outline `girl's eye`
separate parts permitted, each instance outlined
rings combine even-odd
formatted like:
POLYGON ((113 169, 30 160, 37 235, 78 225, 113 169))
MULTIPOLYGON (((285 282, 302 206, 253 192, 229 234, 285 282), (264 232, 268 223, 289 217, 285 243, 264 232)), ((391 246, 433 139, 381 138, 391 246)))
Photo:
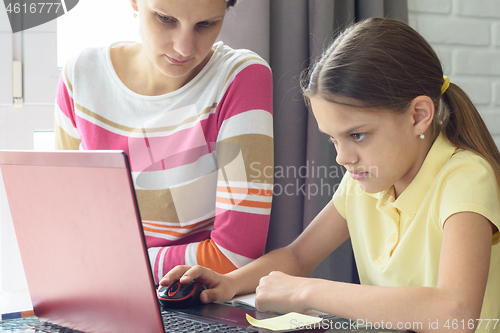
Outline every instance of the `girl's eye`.
POLYGON ((351 133, 351 137, 356 141, 359 142, 365 139, 366 138, 366 134, 362 133, 353 133, 352 135, 351 133))
POLYGON ((328 142, 333 145, 335 145, 336 141, 335 138, 331 137, 328 139, 328 142))

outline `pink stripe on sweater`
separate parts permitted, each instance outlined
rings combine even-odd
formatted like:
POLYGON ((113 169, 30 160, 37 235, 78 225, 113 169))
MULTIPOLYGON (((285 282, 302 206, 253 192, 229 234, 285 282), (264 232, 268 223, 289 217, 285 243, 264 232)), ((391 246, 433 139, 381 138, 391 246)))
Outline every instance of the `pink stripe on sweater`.
POLYGON ((109 131, 84 119, 77 116, 76 120, 79 131, 87 134, 82 137, 82 147, 86 150, 122 150, 129 155, 128 144, 128 137, 117 134, 109 131))
POLYGON ((209 146, 205 140, 201 124, 197 124, 192 128, 184 130, 166 137, 144 138, 133 138, 114 133, 84 119, 77 116, 76 122, 80 132, 87 133, 82 139, 82 147, 87 150, 122 150, 126 152, 130 159, 132 171, 154 171, 172 168, 195 162, 201 157, 209 153, 209 146), (186 136, 194 139, 185 140, 186 136))
POLYGON ((234 211, 221 211, 218 209, 216 210, 217 216, 214 226, 215 230, 211 234, 211 238, 215 243, 232 252, 249 258, 256 259, 264 253, 268 229, 269 215, 260 215, 245 213, 234 211), (229 223, 226 219, 238 220, 237 228, 236 229, 233 222, 229 223))
POLYGON ((156 170, 168 169, 192 163, 196 161, 201 157, 209 153, 209 150, 201 123, 197 122, 192 128, 185 129, 167 136, 151 136, 155 133, 148 133, 146 128, 143 138, 138 138, 130 137, 128 142, 130 154, 131 167, 133 171, 156 170))
MULTIPOLYGON (((217 108, 217 113, 221 112, 217 119, 225 120, 235 115, 251 110, 265 110, 271 112, 273 107, 272 102, 273 89, 272 82, 272 76, 269 70, 266 66, 258 64, 254 64, 247 67, 237 74, 217 108), (262 77, 267 77, 267 80, 263 80, 262 77)), ((223 123, 218 122, 218 130, 223 123)), ((207 140, 212 141, 212 136, 207 140)))
POLYGON ((62 74, 58 82, 57 93, 57 98, 56 102, 61 110, 71 121, 74 127, 76 127, 76 124, 73 111, 74 109, 74 101, 70 96, 67 88, 63 79, 62 74))

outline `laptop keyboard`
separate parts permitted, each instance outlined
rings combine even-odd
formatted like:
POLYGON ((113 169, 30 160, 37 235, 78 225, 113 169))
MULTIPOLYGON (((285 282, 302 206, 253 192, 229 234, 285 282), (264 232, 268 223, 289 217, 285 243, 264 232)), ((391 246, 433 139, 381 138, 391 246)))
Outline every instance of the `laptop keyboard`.
MULTIPOLYGON (((205 332, 212 333, 234 332, 257 333, 257 330, 250 328, 244 328, 233 326, 203 318, 197 319, 188 318, 180 314, 173 311, 167 311, 163 310, 162 315, 164 323, 165 333, 178 333, 205 332)), ((0 321, 0 333, 9 332, 38 333, 78 333, 79 331, 72 330, 67 328, 41 321, 34 317, 5 320, 0 321)))
POLYGON ((25 318, 13 319, 8 320, 4 320, 0 321, 0 332, 7 332, 38 333, 75 333, 80 332, 74 330, 63 327, 38 320, 36 317, 29 317, 25 318))
POLYGON ((196 319, 188 318, 181 313, 167 310, 162 310, 162 315, 165 329, 165 333, 184 333, 207 332, 211 333, 234 332, 244 332, 248 333, 259 332, 251 328, 243 328, 222 323, 203 318, 196 319))

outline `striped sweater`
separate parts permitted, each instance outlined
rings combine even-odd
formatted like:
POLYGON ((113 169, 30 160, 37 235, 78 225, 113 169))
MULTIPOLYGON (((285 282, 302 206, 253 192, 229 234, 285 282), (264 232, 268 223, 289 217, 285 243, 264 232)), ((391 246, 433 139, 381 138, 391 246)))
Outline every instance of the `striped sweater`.
POLYGON ((198 75, 183 87, 173 92, 158 96, 147 96, 136 94, 125 86, 114 70, 110 56, 110 47, 86 49, 65 66, 57 90, 55 117, 56 149, 109 150, 124 150, 128 155, 152 269, 156 282, 173 267, 180 264, 191 265, 200 264, 223 274, 242 266, 263 254, 268 230, 273 184, 273 129, 272 106, 272 75, 267 63, 251 51, 232 49, 219 42, 211 59, 198 75))

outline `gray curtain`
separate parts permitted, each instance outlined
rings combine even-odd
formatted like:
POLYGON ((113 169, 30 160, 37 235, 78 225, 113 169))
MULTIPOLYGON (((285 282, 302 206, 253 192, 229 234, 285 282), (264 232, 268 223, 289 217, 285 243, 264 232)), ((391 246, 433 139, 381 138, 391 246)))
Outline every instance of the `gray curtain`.
MULTIPOLYGON (((315 119, 308 111, 304 104, 300 89, 300 73, 319 56, 338 31, 350 23, 370 17, 389 17, 408 23, 407 0, 240 0, 237 6, 229 11, 224 22, 224 26, 219 39, 234 48, 247 48, 256 52, 269 62, 273 72, 274 82, 274 129, 275 151, 275 180, 273 204, 267 246, 267 251, 288 245, 295 239, 330 200, 343 175, 343 169, 335 162, 336 154, 334 149, 328 142, 327 137, 319 132, 315 119)), ((359 282, 350 243, 348 240, 328 257, 314 272, 312 276, 348 282, 359 282)))

